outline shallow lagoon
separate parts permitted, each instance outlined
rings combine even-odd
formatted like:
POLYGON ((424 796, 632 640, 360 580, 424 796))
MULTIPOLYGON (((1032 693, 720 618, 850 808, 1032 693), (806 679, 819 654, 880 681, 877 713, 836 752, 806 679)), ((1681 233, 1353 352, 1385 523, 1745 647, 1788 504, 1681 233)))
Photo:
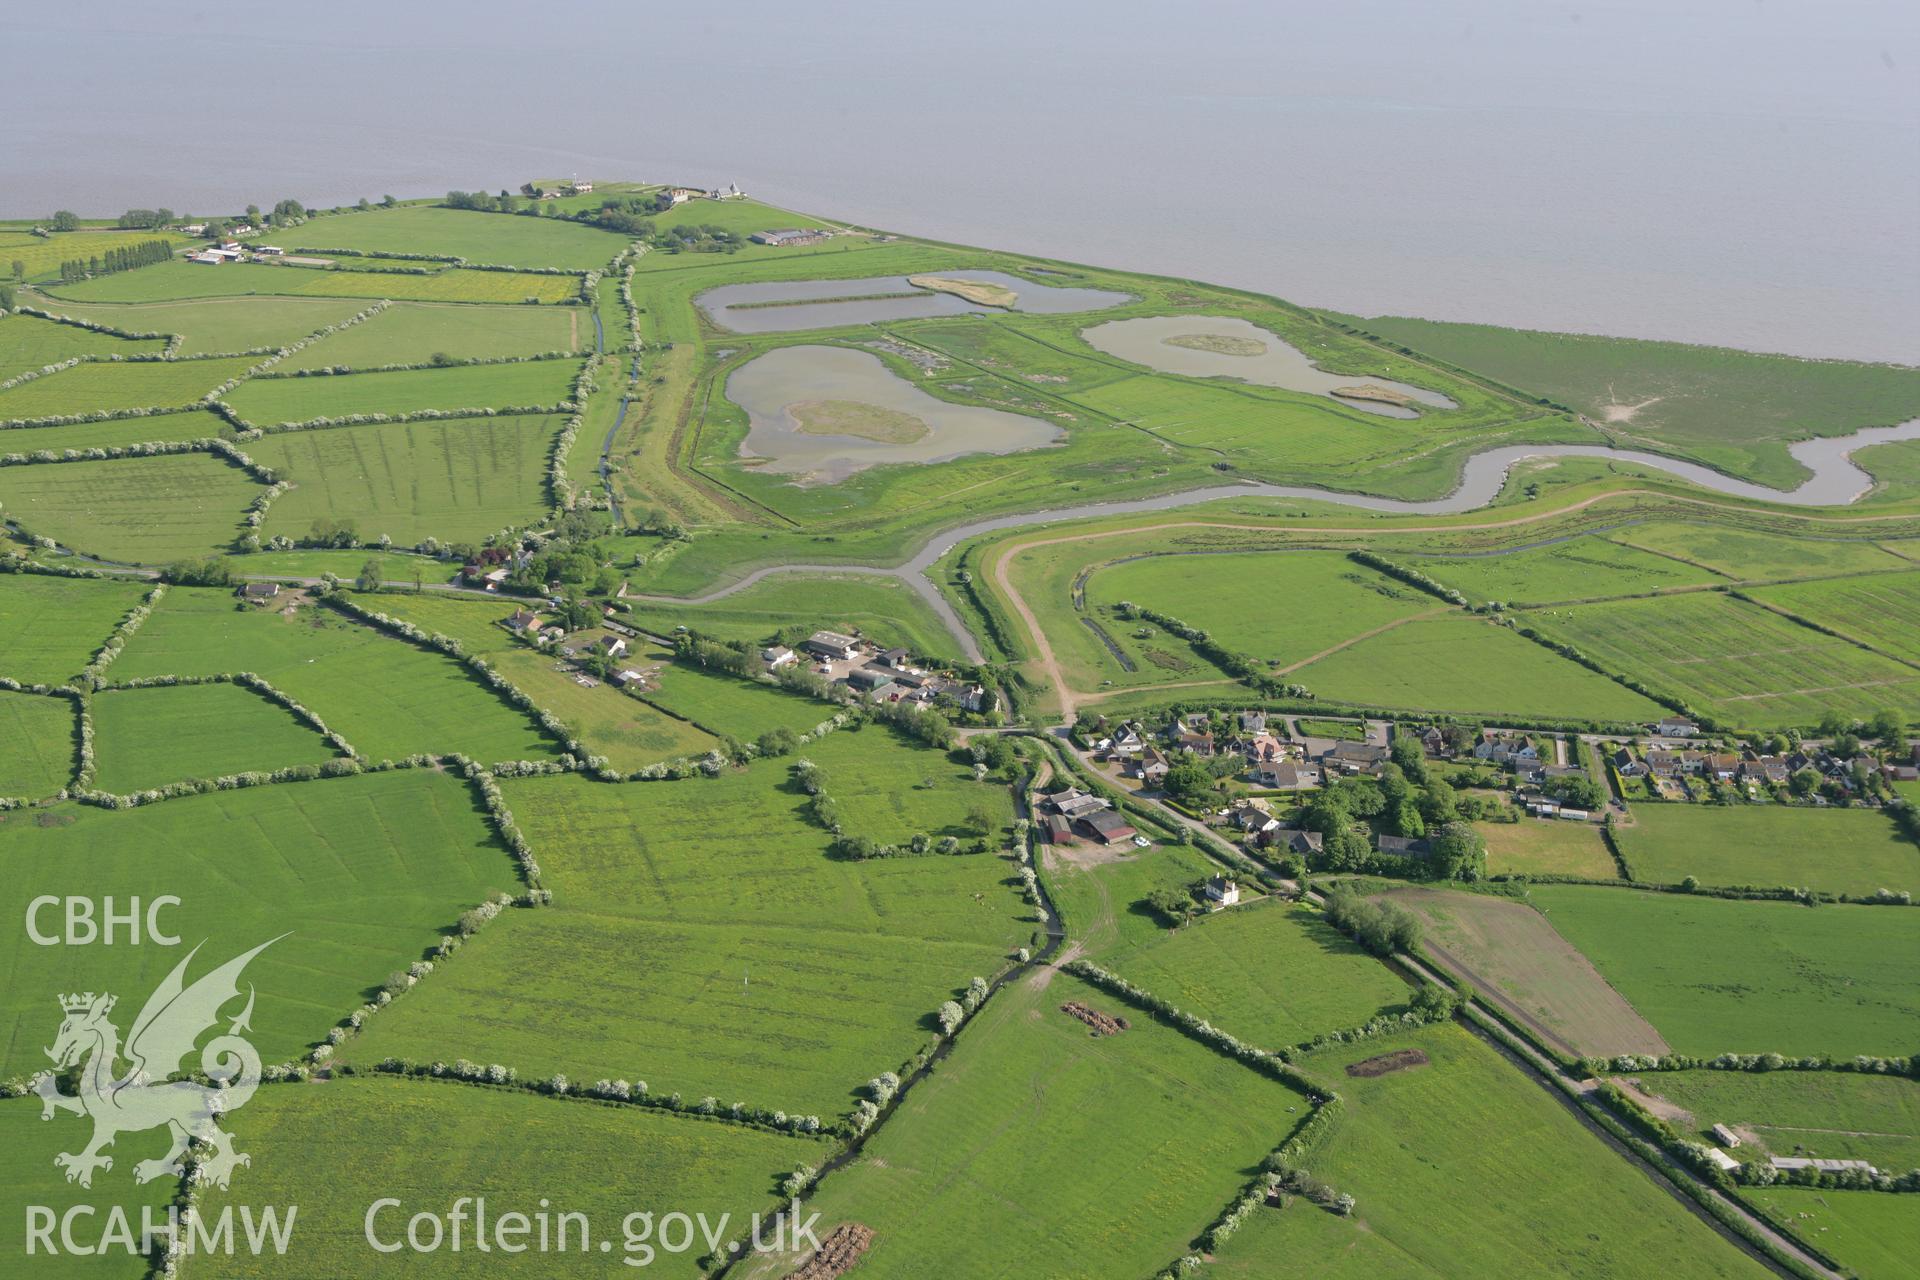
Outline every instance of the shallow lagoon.
MULTIPOLYGON (((917 288, 903 275, 851 279, 763 282, 721 286, 700 294, 695 301, 718 326, 743 334, 783 332, 939 316, 988 313, 1002 309, 969 302, 955 295, 917 288)), ((1129 301, 1132 295, 1116 291, 1042 284, 990 269, 925 272, 944 278, 1000 285, 1019 295, 1011 309, 1045 315, 1096 310, 1129 301)))
POLYGON ((1386 417, 1415 418, 1420 412, 1410 405, 1391 402, 1397 396, 1438 410, 1456 407, 1452 399, 1427 389, 1371 375, 1338 375, 1320 369, 1307 355, 1270 332, 1241 318, 1221 316, 1179 316, 1119 320, 1089 328, 1080 337, 1102 352, 1160 371, 1192 376, 1234 378, 1251 383, 1328 396, 1349 407, 1386 417), (1358 388, 1386 393, 1379 400, 1335 393, 1358 388))
POLYGON ((793 476, 799 484, 833 483, 869 466, 900 462, 937 462, 976 453, 1005 454, 1052 444, 1065 436, 1062 428, 1039 418, 983 407, 955 404, 933 397, 894 373, 875 354, 839 347, 810 345, 779 348, 747 362, 728 376, 725 396, 748 412, 750 428, 740 450, 742 458, 765 459, 758 469, 793 476), (822 434, 821 425, 849 419, 848 409, 870 409, 874 435, 822 434), (925 428, 917 433, 909 429, 913 422, 925 428))

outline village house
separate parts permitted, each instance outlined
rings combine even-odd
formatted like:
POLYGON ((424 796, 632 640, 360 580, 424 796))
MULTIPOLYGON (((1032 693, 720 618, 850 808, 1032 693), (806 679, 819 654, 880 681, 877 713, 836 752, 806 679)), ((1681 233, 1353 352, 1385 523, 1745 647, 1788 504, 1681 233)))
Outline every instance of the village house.
POLYGON ((1318 855, 1323 851, 1324 843, 1322 834, 1286 826, 1275 826, 1260 833, 1257 841, 1262 847, 1310 858, 1318 855))
POLYGON ((815 657, 831 661, 852 661, 862 653, 862 646, 856 638, 848 635, 827 631, 820 631, 813 634, 802 646, 815 657))
POLYGON ((616 659, 625 655, 629 647, 625 638, 614 635, 604 635, 594 642, 593 648, 595 652, 610 659, 616 659))
POLYGON ((771 670, 778 670, 797 661, 796 655, 792 649, 785 646, 776 645, 765 648, 761 651, 761 657, 771 670))
POLYGON ((1239 717, 1240 729, 1243 734, 1261 735, 1267 732, 1267 713, 1259 710, 1243 710, 1239 717))
POLYGON ((1426 840, 1381 834, 1374 837, 1374 846, 1378 852, 1403 857, 1425 857, 1431 850, 1426 840))
POLYGON ((1215 738, 1207 716, 1203 712, 1182 718, 1175 728, 1172 740, 1174 746, 1204 757, 1210 757, 1215 754, 1215 738))
POLYGON ((508 629, 516 634, 523 635, 531 629, 537 628, 540 621, 539 615, 529 610, 522 609, 515 612, 504 619, 504 624, 508 629))
POLYGON ((1454 754, 1446 735, 1438 726, 1429 726, 1419 733, 1419 740, 1424 754, 1437 758, 1445 758, 1454 754))
POLYGON ((1347 741, 1340 741, 1322 755, 1320 762, 1324 768, 1336 769, 1341 772, 1352 774, 1377 774, 1388 761, 1390 754, 1388 747, 1376 744, 1347 741))
POLYGON ((1650 771, 1647 764, 1634 756, 1630 749, 1623 747, 1615 751, 1610 761, 1623 779, 1630 779, 1644 776, 1650 771))
POLYGON ((243 585, 238 592, 240 598, 250 603, 263 603, 275 599, 280 591, 280 584, 269 582, 250 582, 243 585))
POLYGON ((1279 761, 1259 765, 1251 773, 1253 784, 1267 790, 1284 791, 1297 791, 1310 789, 1322 785, 1324 775, 1320 765, 1284 759, 1279 761))
POLYGON ((1651 732, 1659 736, 1677 738, 1690 738, 1699 736, 1701 732, 1700 727, 1690 720, 1683 717, 1666 717, 1650 727, 1651 732))
POLYGON ((1151 786, 1163 782, 1172 767, 1166 756, 1150 744, 1146 744, 1142 748, 1131 769, 1132 774, 1151 786))
POLYGON ((1240 889, 1235 881, 1223 875, 1217 874, 1207 880, 1203 888, 1203 896, 1211 904, 1211 909, 1218 910, 1235 905, 1240 901, 1240 889))
POLYGON ((1504 767, 1510 767, 1522 762, 1537 762, 1540 757, 1539 747, 1531 737, 1526 735, 1503 735, 1491 730, 1483 730, 1481 736, 1471 752, 1474 757, 1504 767))

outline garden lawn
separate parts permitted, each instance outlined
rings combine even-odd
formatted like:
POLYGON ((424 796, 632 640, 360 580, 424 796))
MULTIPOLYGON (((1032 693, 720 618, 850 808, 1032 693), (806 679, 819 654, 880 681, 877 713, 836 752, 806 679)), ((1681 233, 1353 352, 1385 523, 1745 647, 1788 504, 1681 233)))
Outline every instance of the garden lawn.
POLYGON ((213 589, 173 588, 110 670, 115 679, 253 671, 306 706, 371 760, 399 759, 415 753, 463 753, 483 762, 553 758, 557 750, 529 716, 480 683, 461 663, 316 606, 302 606, 290 617, 278 610, 237 608, 230 592, 213 589))
POLYGON ((1920 1167, 1920 1083, 1905 1077, 1829 1071, 1752 1072, 1694 1070, 1679 1072, 1648 1072, 1638 1077, 1641 1087, 1690 1112, 1700 1141, 1717 1142, 1710 1131, 1715 1123, 1726 1123, 1770 1154, 1832 1159, 1864 1159, 1884 1171, 1897 1174, 1920 1167))
POLYGON ((1412 622, 1362 641, 1294 671, 1288 676, 1324 700, 1376 707, 1544 717, 1562 720, 1623 721, 1639 722, 1658 718, 1665 710, 1652 701, 1499 626, 1471 618, 1453 616, 1412 622))
POLYGON ((317 218, 279 235, 290 252, 303 249, 324 257, 327 250, 347 249, 364 253, 429 254, 458 257, 477 264, 522 267, 557 267, 583 271, 603 268, 630 243, 625 236, 580 223, 542 217, 497 215, 431 206, 404 206, 317 218))
POLYGON ((229 405, 251 424, 264 425, 364 414, 402 414, 428 410, 549 408, 567 401, 578 363, 570 360, 546 360, 374 373, 254 379, 224 397, 229 405))
MULTIPOLYGON (((1021 980, 994 997, 960 1035, 954 1053, 912 1091, 851 1165, 825 1178, 808 1205, 821 1214, 820 1233, 844 1221, 862 1222, 876 1233, 858 1272, 863 1280, 913 1276, 1047 1276, 1059 1280, 1151 1275, 1187 1251, 1191 1242, 1244 1188, 1259 1162, 1304 1120, 1310 1107, 1301 1093, 1214 1051, 1066 974, 1021 980), (1071 1000, 1130 1018, 1131 1030, 1099 1038, 1058 1007, 1071 1000)), ((742 1271, 747 1280, 781 1277, 792 1261, 766 1259, 742 1271)))
POLYGON ((285 347, 327 326, 344 322, 369 304, 363 301, 331 299, 231 297, 179 302, 155 302, 120 305, 49 300, 44 309, 129 331, 180 335, 180 354, 191 355, 285 347))
POLYGON ((1719 593, 1697 593, 1661 599, 1629 600, 1535 611, 1519 615, 1521 623, 1570 644, 1609 669, 1626 673, 1726 724, 1766 728, 1816 724, 1828 711, 1864 717, 1883 707, 1894 707, 1910 718, 1920 713, 1920 670, 1719 593))
POLYGON ((1677 1051, 1707 1057, 1723 1052, 1854 1055, 1907 1053, 1920 1031, 1920 990, 1911 979, 1920 963, 1920 914, 1897 908, 1861 906, 1806 907, 1793 904, 1571 886, 1536 886, 1531 896, 1559 932, 1585 955, 1677 1051))
MULTIPOLYGON (((0 1201, 13 1208, 0 1218, 0 1255, 23 1260, 27 1250, 25 1205, 44 1206, 58 1216, 83 1205, 94 1212, 74 1217, 76 1243, 96 1243, 114 1208, 126 1213, 137 1238, 143 1207, 163 1222, 168 1200, 178 1191, 178 1184, 162 1178, 140 1185, 118 1171, 164 1150, 155 1131, 124 1135, 114 1148, 116 1171, 97 1176, 91 1189, 66 1181, 55 1155, 83 1150, 92 1127, 86 1118, 58 1112, 55 1120, 42 1122, 40 1100, 31 1096, 0 1100, 0 1201)), ((142 1280, 149 1274, 148 1256, 121 1250, 92 1256, 39 1248, 30 1261, 13 1263, 36 1280, 142 1280)), ((58 1018, 58 1006, 48 997, 45 1007, 58 1018)), ((48 1024, 48 1040, 57 1021, 48 1024)))
POLYGON ((117 580, 87 580, 23 573, 0 575, 0 675, 27 684, 60 684, 81 672, 114 631, 120 620, 148 593, 147 585, 117 580))
POLYGON ((1128 980, 1248 1042, 1272 1050, 1303 1043, 1320 1034, 1359 1026, 1381 1013, 1397 1014, 1405 1007, 1410 988, 1386 968, 1324 922, 1316 910, 1277 903, 1262 903, 1214 914, 1177 930, 1164 930, 1140 944, 1104 955, 1100 963, 1128 980))
MULTIPOLYGON (((266 1063, 298 1056, 373 994, 389 974, 421 958, 464 911, 494 892, 522 890, 513 860, 496 840, 470 783, 429 769, 213 792, 116 812, 70 803, 0 823, 0 856, 13 871, 0 886, 0 908, 15 925, 0 941, 0 959, 10 979, 0 993, 0 1075, 10 1078, 47 1067, 43 1052, 60 1020, 53 992, 106 989, 120 996, 117 1020, 124 1031, 148 995, 194 946, 204 944, 189 969, 189 981, 260 943, 279 938, 248 966, 243 980, 257 988, 252 1041, 266 1063), (22 926, 29 900, 44 895, 113 898, 117 908, 173 894, 181 903, 161 909, 160 925, 182 939, 182 946, 127 945, 123 930, 113 946, 36 946, 22 926)), ((41 912, 43 931, 59 931, 53 913, 41 912)))
POLYGON ((209 778, 251 771, 268 772, 291 765, 318 765, 338 754, 322 737, 288 710, 248 687, 225 682, 102 691, 91 702, 97 770, 94 787, 115 794, 126 794, 184 779, 209 778))
MULTIPOLYGON (((74 702, 66 698, 0 690, 0 798, 37 799, 55 794, 68 785, 75 767, 76 725, 74 702)), ((26 814, 16 814, 18 821, 26 821, 26 814)))
POLYGON ((1591 535, 1559 543, 1509 552, 1454 557, 1402 556, 1402 562, 1457 590, 1475 602, 1497 601, 1513 605, 1537 604, 1654 592, 1724 580, 1721 575, 1707 569, 1591 535))
POLYGON ((375 424, 273 434, 251 444, 249 455, 295 485, 276 500, 261 531, 263 535, 305 536, 317 521, 349 521, 366 541, 386 534, 398 545, 412 545, 430 536, 446 541, 480 541, 499 529, 536 520, 548 510, 546 465, 562 421, 553 416, 503 416, 439 421, 375 424))
MULTIPOLYGON (((1489 873, 1496 875, 1566 875, 1609 880, 1618 876, 1618 870, 1597 826, 1580 822, 1523 818, 1515 823, 1484 823, 1476 827, 1487 843, 1489 873)), ((1644 808, 1635 814, 1644 816, 1644 808)))
MULTIPOLYGON (((1034 941, 1030 913, 1010 886, 1010 863, 998 853, 844 862, 828 856, 829 834, 802 816, 803 796, 789 781, 791 758, 707 778, 614 786, 573 776, 504 781, 507 802, 536 851, 555 900, 551 909, 503 918, 344 1051, 362 1067, 389 1055, 420 1059, 458 1056, 513 1065, 525 1076, 624 1077, 695 1100, 705 1095, 833 1119, 853 1108, 856 1087, 883 1070, 894 1070, 930 1037, 933 1012, 977 975, 992 976, 1016 948, 1034 941)), ((807 749, 827 774, 848 830, 896 842, 915 829, 940 834, 976 803, 1010 810, 1005 787, 973 782, 970 770, 873 727, 832 734, 807 749)))
POLYGON ((264 488, 237 466, 207 454, 188 454, 0 468, 0 508, 24 529, 89 555, 146 565, 160 565, 182 558, 209 556, 228 547, 237 536, 245 507, 264 488))
POLYGON ((89 362, 26 381, 0 393, 0 420, 29 419, 138 408, 182 408, 194 405, 220 385, 244 373, 259 361, 253 357, 128 362, 104 361, 89 362))
POLYGON ((1742 1193, 1866 1280, 1905 1280, 1913 1275, 1913 1261, 1920 1253, 1920 1198, 1910 1195, 1857 1191, 1825 1191, 1775 1187, 1742 1193))
MULTIPOLYGON (((1127 600, 1207 631, 1213 640, 1231 650, 1279 664, 1297 663, 1376 629, 1440 607, 1440 602, 1420 591, 1387 578, 1337 553, 1305 551, 1200 555, 1165 555, 1127 561, 1096 570, 1086 583, 1088 603, 1110 606, 1127 600)), ((1115 621, 1106 625, 1124 630, 1136 625, 1115 621)))
POLYGON ((1446 1024, 1310 1056, 1302 1065, 1335 1083, 1347 1107, 1332 1131, 1305 1161, 1316 1178, 1356 1198, 1354 1216, 1342 1219, 1297 1198, 1284 1209, 1255 1209, 1258 1225, 1235 1236, 1221 1251, 1218 1271, 1231 1277, 1283 1275, 1309 1256, 1315 1280, 1372 1280, 1379 1276, 1515 1276, 1663 1280, 1666 1276, 1763 1278, 1772 1272, 1719 1235, 1665 1188, 1580 1125, 1558 1099, 1461 1027, 1446 1024), (1419 1049, 1429 1062, 1365 1079, 1346 1075, 1345 1066, 1403 1048, 1419 1049))
POLYGON ((0 316, 0 382, 77 356, 96 355, 158 353, 165 345, 164 339, 131 340, 26 314, 14 313, 0 316))
POLYGON ((1635 823, 1614 830, 1636 879, 1674 885, 1690 875, 1709 886, 1806 887, 1825 892, 1867 896, 1882 888, 1920 892, 1920 847, 1902 837, 1885 813, 1858 809, 1817 809, 1780 806, 1698 806, 1679 804, 1644 804, 1635 808, 1635 823))
POLYGON ((285 371, 339 366, 362 367, 429 362, 438 353, 462 359, 491 358, 575 350, 593 343, 592 321, 577 308, 489 307, 398 302, 378 315, 314 343, 275 368, 285 371))
POLYGON ((403 1276, 496 1276, 502 1269, 497 1257, 475 1248, 473 1219, 467 1219, 462 1251, 378 1253, 367 1243, 368 1207, 385 1196, 404 1200, 375 1218, 376 1239, 403 1242, 409 1217, 421 1210, 446 1215, 455 1195, 484 1198, 489 1226, 508 1211, 535 1215, 549 1201, 557 1242, 561 1212, 585 1214, 592 1236, 583 1250, 576 1219, 564 1248, 524 1257, 542 1277, 603 1277, 628 1271, 619 1260, 630 1257, 638 1274, 697 1278, 704 1241, 682 1254, 658 1254, 624 1253, 623 1221, 634 1212, 703 1214, 710 1224, 730 1216, 723 1238, 748 1238, 750 1214, 774 1212, 777 1183, 794 1167, 818 1164, 827 1154, 826 1142, 650 1110, 541 1097, 517 1090, 379 1077, 337 1080, 323 1087, 267 1086, 227 1125, 255 1162, 236 1172, 230 1192, 207 1191, 202 1211, 218 1214, 226 1205, 299 1204, 297 1229, 286 1257, 204 1256, 192 1260, 194 1277, 238 1278, 325 1275, 335 1280, 403 1276))

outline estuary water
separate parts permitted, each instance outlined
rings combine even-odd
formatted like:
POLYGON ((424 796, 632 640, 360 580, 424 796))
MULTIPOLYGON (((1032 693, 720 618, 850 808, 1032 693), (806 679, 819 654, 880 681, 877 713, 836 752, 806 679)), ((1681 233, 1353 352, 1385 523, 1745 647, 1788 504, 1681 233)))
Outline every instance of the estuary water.
POLYGON ((338 1, 324 12, 266 6, 246 11, 80 2, 56 6, 0 5, 7 146, 0 147, 0 215, 161 206, 204 214, 292 196, 311 204, 513 186, 534 177, 632 178, 742 187, 779 205, 934 238, 1215 281, 1360 314, 1402 314, 1910 363, 1920 356, 1920 6, 1909 0, 1578 0, 1355 0, 1335 5, 1222 0, 1173 6, 1146 0, 990 0, 944 7, 869 0, 702 5, 525 5, 503 0, 338 1))

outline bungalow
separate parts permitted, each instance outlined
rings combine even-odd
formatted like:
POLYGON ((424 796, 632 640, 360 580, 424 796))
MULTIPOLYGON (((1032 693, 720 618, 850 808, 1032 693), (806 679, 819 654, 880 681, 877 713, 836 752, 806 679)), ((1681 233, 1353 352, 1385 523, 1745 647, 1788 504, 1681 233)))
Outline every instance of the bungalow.
POLYGON ((762 658, 771 670, 778 670, 797 661, 796 655, 792 649, 784 646, 777 645, 764 648, 761 653, 762 658))
POLYGON ((1324 843, 1321 833, 1282 826, 1263 832, 1260 837, 1260 842, 1263 846, 1307 857, 1319 855, 1323 851, 1324 843))
POLYGON ((248 582, 239 589, 239 597, 250 603, 263 603, 276 598, 280 590, 280 584, 271 582, 248 582))
POLYGON ((1701 730, 1697 724, 1683 717, 1667 717, 1651 726, 1652 732, 1660 736, 1669 737, 1689 738, 1699 736, 1701 730))
POLYGON ((1286 791, 1298 791, 1320 786, 1324 776, 1321 767, 1311 763, 1283 760, 1260 765, 1252 771, 1252 780, 1256 785, 1269 790, 1286 791))
POLYGON ((1337 743, 1321 757, 1321 764, 1354 773, 1377 773, 1389 759, 1389 748, 1377 744, 1347 741, 1337 743))
POLYGON ((1281 824, 1269 813, 1249 807, 1234 812, 1230 819, 1239 829, 1256 839, 1269 830, 1277 829, 1281 824))
POLYGON ((1238 904, 1240 898, 1240 891, 1235 881, 1217 873, 1207 881, 1203 888, 1203 896, 1213 905, 1211 909, 1218 910, 1238 904))
POLYGON ((504 619, 504 625, 515 634, 525 634, 528 630, 536 628, 540 620, 539 615, 531 611, 522 609, 515 612, 504 619))
POLYGON ((802 646, 810 653, 819 658, 836 661, 850 661, 859 656, 861 645, 855 637, 828 631, 821 631, 813 634, 802 646))
POLYGON ((1430 851, 1430 847, 1425 839, 1413 839, 1383 834, 1374 836, 1374 844, 1377 851, 1386 854, 1405 857, 1425 857, 1430 851))
POLYGON ((1630 779, 1645 776, 1649 771, 1648 765, 1635 757, 1628 748, 1622 747, 1611 758, 1611 762, 1622 778, 1630 779))
POLYGON ((1681 772, 1681 759, 1678 753, 1660 749, 1649 750, 1646 756, 1646 763, 1649 770, 1656 777, 1672 779, 1678 777, 1681 772))
POLYGON ((286 251, 283 247, 264 245, 257 245, 252 249, 257 256, 284 256, 286 251))

